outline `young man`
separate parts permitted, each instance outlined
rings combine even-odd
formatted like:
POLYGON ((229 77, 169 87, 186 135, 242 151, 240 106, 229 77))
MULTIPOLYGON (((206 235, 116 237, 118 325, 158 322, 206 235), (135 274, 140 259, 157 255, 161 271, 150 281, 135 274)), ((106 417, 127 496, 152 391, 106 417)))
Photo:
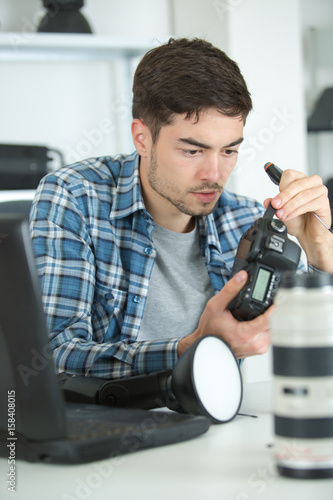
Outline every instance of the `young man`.
MULTIPOLYGON (((222 52, 205 41, 178 39, 154 49, 144 56, 138 67, 134 78, 132 135, 136 152, 130 156, 105 157, 86 160, 45 176, 37 192, 31 214, 31 231, 49 331, 58 371, 109 378, 130 376, 172 368, 181 354, 200 336, 214 334, 227 341, 238 359, 264 353, 270 345, 269 311, 250 322, 238 322, 226 308, 245 284, 247 276, 243 270, 229 280, 239 238, 263 212, 263 206, 250 199, 227 192, 223 187, 236 163, 246 118, 252 107, 250 95, 237 65, 222 52)), ((271 201, 279 217, 286 222, 290 234, 296 236, 306 253, 310 266, 333 273, 333 236, 310 212, 315 212, 330 226, 330 210, 326 189, 318 176, 306 177, 300 172, 289 170, 283 172, 279 194, 271 201)))

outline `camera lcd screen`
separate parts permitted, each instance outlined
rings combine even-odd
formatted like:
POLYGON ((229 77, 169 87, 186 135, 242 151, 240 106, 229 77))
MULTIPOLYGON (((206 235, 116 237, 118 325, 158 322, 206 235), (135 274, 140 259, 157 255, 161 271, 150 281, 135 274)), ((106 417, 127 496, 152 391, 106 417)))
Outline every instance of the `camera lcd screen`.
POLYGON ((263 302, 265 298, 267 289, 269 284, 272 273, 271 272, 266 270, 267 269, 260 268, 257 277, 255 285, 252 294, 252 298, 258 301, 263 302))

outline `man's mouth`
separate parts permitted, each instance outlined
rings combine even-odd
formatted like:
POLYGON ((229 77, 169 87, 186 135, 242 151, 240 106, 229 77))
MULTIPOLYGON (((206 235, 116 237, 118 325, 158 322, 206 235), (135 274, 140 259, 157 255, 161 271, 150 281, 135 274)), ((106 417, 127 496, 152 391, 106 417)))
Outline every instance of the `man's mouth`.
POLYGON ((201 202, 204 203, 210 203, 214 201, 220 196, 220 192, 215 190, 216 191, 208 191, 192 192, 192 195, 201 202))

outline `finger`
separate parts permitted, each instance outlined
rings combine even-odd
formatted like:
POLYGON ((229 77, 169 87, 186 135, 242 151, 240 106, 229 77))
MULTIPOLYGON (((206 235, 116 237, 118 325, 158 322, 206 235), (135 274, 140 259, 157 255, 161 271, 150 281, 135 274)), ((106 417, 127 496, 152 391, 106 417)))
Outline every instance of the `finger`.
POLYGON ((302 179, 306 179, 310 178, 308 177, 302 172, 296 169, 287 169, 282 172, 281 180, 279 185, 280 191, 284 190, 287 186, 296 181, 302 179))
POLYGON ((264 200, 263 204, 266 209, 267 209, 272 200, 272 198, 268 198, 264 200))
POLYGON ((219 293, 221 300, 221 306, 223 303, 223 308, 226 308, 229 303, 237 296, 245 284, 247 280, 248 276, 247 271, 241 270, 232 277, 226 284, 219 293))
POLYGON ((285 220, 288 218, 293 218, 306 213, 315 212, 319 215, 328 216, 328 210, 329 206, 326 187, 322 185, 302 192, 296 195, 289 201, 284 204, 282 208, 277 210, 276 214, 281 220, 285 220))
POLYGON ((282 178, 281 180, 280 189, 280 193, 272 199, 272 206, 277 209, 281 208, 293 198, 300 193, 309 192, 318 188, 327 189, 323 186, 322 179, 317 175, 307 177, 302 174, 298 172, 292 171, 285 171, 283 175, 286 173, 285 182, 282 183, 282 178), (303 175, 299 178, 298 174, 303 175))

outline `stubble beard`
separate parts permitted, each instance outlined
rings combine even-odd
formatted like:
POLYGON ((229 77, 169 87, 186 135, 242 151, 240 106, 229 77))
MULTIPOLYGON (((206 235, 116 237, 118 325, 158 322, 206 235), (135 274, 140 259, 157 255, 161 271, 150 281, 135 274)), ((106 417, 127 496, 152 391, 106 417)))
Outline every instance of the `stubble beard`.
MULTIPOLYGON (((161 196, 166 199, 181 212, 190 216, 202 216, 209 215, 214 210, 216 203, 213 206, 209 204, 209 205, 202 204, 202 208, 198 209, 191 208, 182 198, 177 198, 180 194, 176 186, 170 183, 167 183, 158 177, 158 166, 155 149, 152 148, 150 159, 150 166, 148 174, 148 180, 151 188, 161 196), (172 196, 173 193, 176 196, 172 196)), ((216 183, 207 183, 207 182, 192 188, 188 188, 185 194, 193 192, 199 192, 205 190, 219 190, 221 195, 223 187, 216 183)))

